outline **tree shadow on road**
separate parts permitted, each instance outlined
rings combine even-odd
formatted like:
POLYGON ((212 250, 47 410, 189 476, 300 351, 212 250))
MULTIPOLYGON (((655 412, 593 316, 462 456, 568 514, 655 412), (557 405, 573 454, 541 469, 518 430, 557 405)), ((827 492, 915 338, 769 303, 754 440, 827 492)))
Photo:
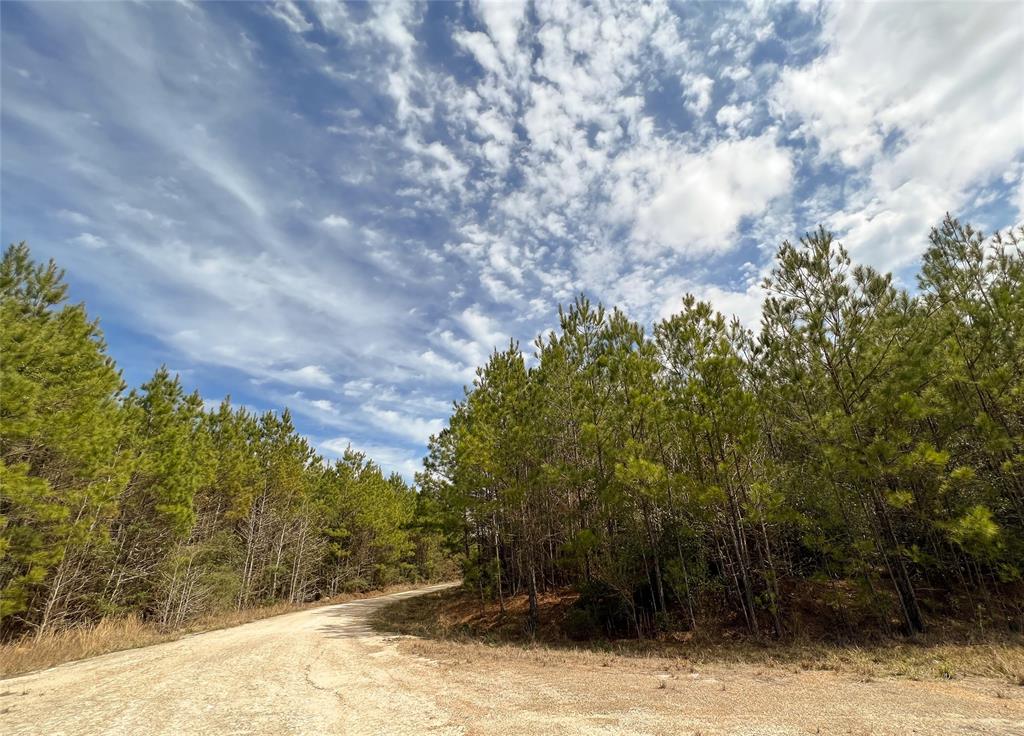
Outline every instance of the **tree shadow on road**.
POLYGON ((441 591, 384 605, 369 615, 368 623, 378 634, 407 635, 450 644, 598 654, 609 656, 672 658, 693 665, 745 665, 800 670, 823 670, 851 673, 860 677, 904 677, 914 679, 943 679, 971 675, 1002 679, 1017 685, 1024 684, 1024 639, 1018 634, 998 632, 974 639, 962 639, 940 632, 911 639, 868 639, 846 643, 804 639, 764 640, 729 636, 711 630, 693 635, 642 640, 594 638, 580 641, 569 639, 559 627, 558 615, 562 606, 557 601, 541 614, 542 628, 532 638, 526 630, 526 604, 522 601, 506 600, 507 614, 499 615, 496 603, 482 608, 478 597, 457 589, 441 591))
MULTIPOLYGON (((320 631, 330 638, 351 639, 367 638, 379 636, 381 632, 372 624, 380 609, 422 595, 417 591, 409 591, 385 597, 353 601, 335 606, 331 606, 316 610, 312 614, 318 621, 320 631)), ((437 595, 444 590, 427 594, 437 595)))

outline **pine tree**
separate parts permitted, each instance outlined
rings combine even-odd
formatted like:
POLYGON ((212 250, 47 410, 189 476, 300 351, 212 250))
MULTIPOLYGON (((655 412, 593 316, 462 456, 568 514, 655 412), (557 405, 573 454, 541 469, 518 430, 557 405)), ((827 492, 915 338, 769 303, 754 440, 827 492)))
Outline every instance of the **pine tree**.
POLYGON ((8 247, 0 264, 0 352, 3 356, 0 389, 0 466, 3 490, 0 512, 3 536, 0 564, 0 617, 27 622, 42 631, 55 626, 77 601, 81 583, 81 561, 90 548, 106 544, 104 522, 113 514, 126 467, 122 445, 123 427, 118 401, 123 381, 108 355, 97 323, 89 320, 82 305, 69 305, 62 273, 52 261, 45 265, 33 263, 25 243, 8 247))

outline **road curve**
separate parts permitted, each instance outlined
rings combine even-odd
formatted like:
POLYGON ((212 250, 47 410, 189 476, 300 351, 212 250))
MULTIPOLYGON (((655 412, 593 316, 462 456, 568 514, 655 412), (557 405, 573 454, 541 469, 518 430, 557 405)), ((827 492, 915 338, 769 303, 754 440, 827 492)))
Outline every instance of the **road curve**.
POLYGON ((231 628, 202 633, 171 642, 104 655, 0 682, 0 731, 6 736, 96 734, 252 734, 256 735, 420 733, 429 728, 436 706, 433 699, 420 698, 390 683, 388 661, 398 656, 394 645, 371 629, 367 620, 373 611, 393 601, 451 587, 445 584, 282 615, 231 628))

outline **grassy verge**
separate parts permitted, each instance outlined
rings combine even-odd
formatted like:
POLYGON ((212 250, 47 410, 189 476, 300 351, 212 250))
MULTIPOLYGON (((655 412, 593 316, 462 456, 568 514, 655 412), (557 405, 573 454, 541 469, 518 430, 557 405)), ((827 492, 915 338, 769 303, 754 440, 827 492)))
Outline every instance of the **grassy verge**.
POLYGON ((419 585, 395 585, 383 589, 358 593, 344 594, 307 604, 279 603, 262 607, 218 613, 199 618, 180 628, 168 630, 134 616, 104 619, 95 624, 78 626, 52 632, 39 637, 29 636, 13 642, 0 644, 0 680, 69 662, 117 651, 136 648, 178 639, 191 634, 226 628, 282 614, 412 589, 419 585))
POLYGON ((1024 686, 1024 637, 1008 633, 992 634, 966 639, 939 632, 910 639, 866 640, 860 643, 842 644, 802 640, 766 641, 732 635, 728 632, 677 635, 645 640, 606 640, 572 641, 559 631, 558 617, 567 605, 555 595, 542 600, 541 630, 534 639, 525 633, 525 600, 509 600, 504 617, 493 604, 481 606, 480 599, 455 589, 393 603, 377 612, 372 623, 378 630, 412 635, 449 644, 472 644, 516 650, 529 650, 592 653, 602 655, 671 659, 684 666, 744 665, 793 671, 822 670, 844 673, 865 680, 888 677, 916 679, 950 679, 969 676, 994 678, 1016 686, 1024 686))

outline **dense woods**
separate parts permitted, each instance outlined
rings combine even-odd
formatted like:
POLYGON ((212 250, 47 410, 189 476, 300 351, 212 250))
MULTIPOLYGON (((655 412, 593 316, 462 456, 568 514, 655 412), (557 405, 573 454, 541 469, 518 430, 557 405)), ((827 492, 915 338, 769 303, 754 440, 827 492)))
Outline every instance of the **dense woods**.
POLYGON ((513 343, 492 355, 431 445, 415 489, 351 449, 339 461, 327 462, 297 433, 288 412, 257 415, 226 400, 213 410, 163 367, 139 388, 128 390, 84 306, 69 304, 58 266, 34 263, 26 245, 9 246, 0 265, 2 380, 0 384, 0 616, 3 635, 46 631, 128 612, 172 628, 206 612, 284 601, 299 602, 403 580, 431 579, 448 571, 446 548, 462 557, 466 587, 503 607, 507 596, 527 595, 533 628, 542 591, 573 589, 580 594, 566 624, 579 636, 645 636, 671 629, 730 625, 760 636, 799 633, 811 615, 841 631, 917 632, 949 617, 987 627, 1024 628, 1024 229, 989 238, 949 217, 932 232, 914 291, 897 287, 891 276, 853 263, 844 248, 823 228, 780 248, 766 286, 760 331, 755 333, 691 296, 650 330, 581 296, 559 314, 559 329, 537 338, 532 359, 513 343))
POLYGON ((464 559, 466 585, 503 607, 507 595, 528 595, 531 627, 537 626, 539 591, 572 587, 581 594, 566 622, 580 636, 641 635, 714 623, 769 636, 803 632, 810 614, 841 632, 917 632, 953 617, 984 627, 1024 629, 1024 264, 1021 257, 1024 228, 990 239, 949 217, 931 235, 914 292, 896 286, 891 276, 853 263, 841 244, 823 229, 780 247, 768 279, 760 331, 756 334, 689 295, 677 313, 646 330, 617 309, 608 310, 581 297, 559 313, 559 329, 536 339, 534 360, 526 360, 516 344, 492 355, 431 447, 420 482, 423 507, 464 559))
POLYGON ((0 265, 0 353, 3 359, 0 386, 0 633, 46 632, 106 616, 134 613, 165 626, 176 626, 200 614, 279 601, 302 602, 341 592, 437 576, 445 562, 436 536, 417 527, 417 494, 398 475, 387 476, 363 454, 350 450, 337 462, 326 462, 296 431, 288 412, 257 415, 224 400, 216 410, 205 410, 199 394, 185 391, 178 377, 161 367, 145 385, 126 393, 123 379, 106 350, 98 325, 87 316, 84 306, 67 304, 62 274, 55 264, 35 264, 25 244, 8 247, 0 265))

